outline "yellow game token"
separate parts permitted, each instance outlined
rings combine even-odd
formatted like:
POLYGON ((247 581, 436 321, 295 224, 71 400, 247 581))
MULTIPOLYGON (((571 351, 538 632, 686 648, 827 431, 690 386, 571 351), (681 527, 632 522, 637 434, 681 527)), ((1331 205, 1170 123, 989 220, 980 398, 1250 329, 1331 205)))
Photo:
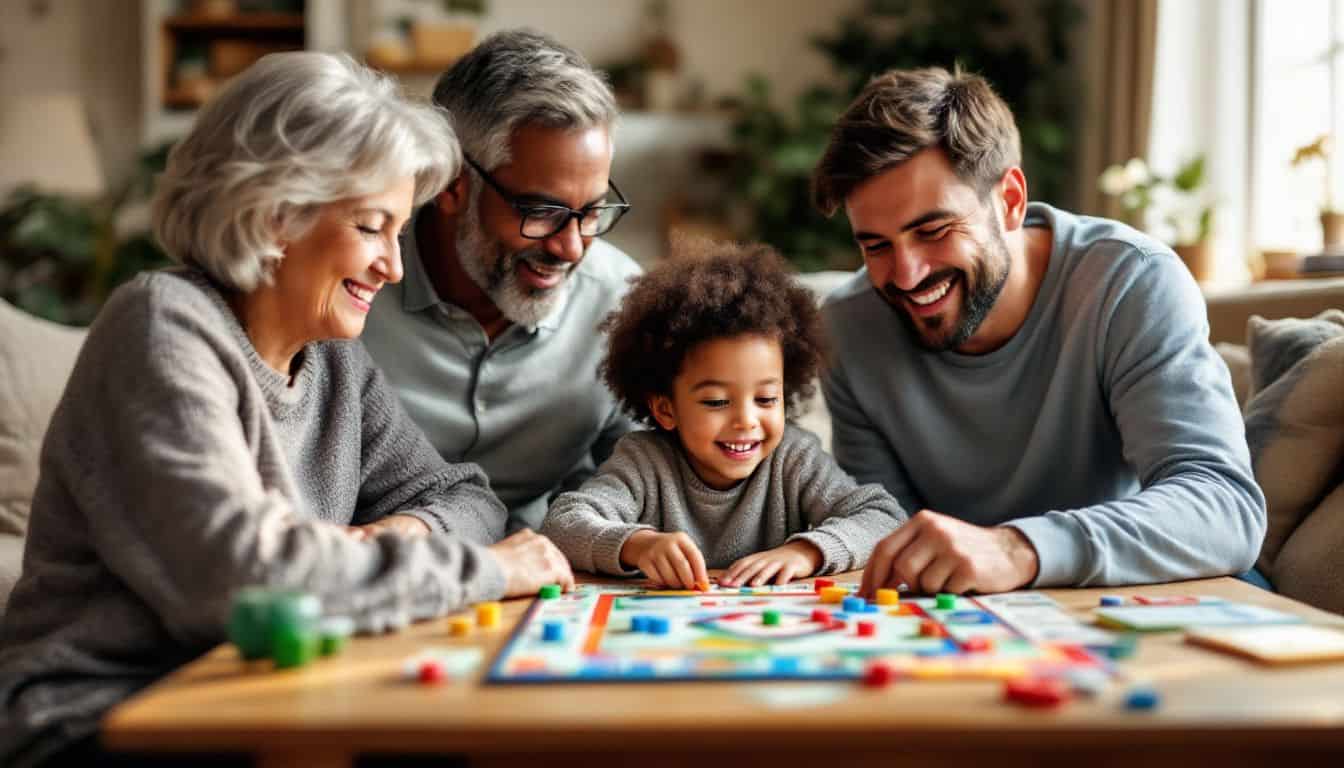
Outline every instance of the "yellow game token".
POLYGON ((844 587, 834 586, 836 587, 826 587, 821 590, 820 597, 822 603, 841 603, 844 597, 849 594, 849 590, 844 587))
POLYGON ((501 605, 497 602, 487 602, 476 605, 476 617, 477 625, 484 629, 492 629, 499 626, 501 618, 501 605))
POLYGON ((471 618, 467 616, 456 616, 449 619, 449 626, 450 634, 454 636, 464 636, 470 634, 473 626, 473 622, 471 618))
POLYGON ((878 589, 876 592, 876 603, 879 605, 895 605, 899 603, 899 591, 892 589, 878 589))

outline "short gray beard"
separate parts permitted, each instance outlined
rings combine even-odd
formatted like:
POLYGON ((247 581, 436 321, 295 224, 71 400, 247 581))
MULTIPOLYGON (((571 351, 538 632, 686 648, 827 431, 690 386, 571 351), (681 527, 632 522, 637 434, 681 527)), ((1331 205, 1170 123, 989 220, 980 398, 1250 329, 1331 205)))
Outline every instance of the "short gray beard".
POLYGON ((531 329, 547 318, 563 304, 569 290, 570 281, 578 265, 573 265, 562 282, 553 289, 542 291, 528 290, 521 286, 515 276, 515 269, 521 260, 532 259, 545 263, 555 261, 538 246, 510 254, 499 241, 488 237, 480 221, 477 203, 474 195, 468 206, 469 213, 460 220, 455 239, 457 255, 463 269, 471 280, 487 295, 504 316, 511 322, 531 329))

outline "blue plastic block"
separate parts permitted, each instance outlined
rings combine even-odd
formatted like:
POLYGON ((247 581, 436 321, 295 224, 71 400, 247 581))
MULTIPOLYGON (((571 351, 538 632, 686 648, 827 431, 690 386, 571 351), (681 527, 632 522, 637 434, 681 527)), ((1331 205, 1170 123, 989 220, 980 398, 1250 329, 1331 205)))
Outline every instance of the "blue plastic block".
POLYGON ((993 623, 993 619, 987 612, 976 610, 965 610, 963 611, 954 611, 943 618, 944 622, 950 624, 967 624, 971 625, 980 624, 989 624, 993 623))
POLYGON ((843 598, 841 605, 844 612, 863 613, 866 602, 863 598, 851 595, 843 598))
POLYGON ((670 631, 670 620, 664 616, 648 616, 648 633, 655 635, 667 635, 670 631))
POLYGON ((631 618, 630 627, 630 632, 641 633, 649 632, 650 617, 646 615, 636 615, 631 618))
POLYGON ((1123 606, 1125 603, 1125 598, 1117 595, 1104 595, 1100 597, 1099 605, 1104 606, 1123 606))
POLYGON ((800 661, 798 657, 792 656, 783 656, 770 659, 771 673, 777 675, 792 675, 798 673, 800 661))
POLYGON ((1127 693, 1124 700, 1125 709, 1135 711, 1147 711, 1155 709, 1160 705, 1161 695, 1154 689, 1147 686, 1136 686, 1127 693))
POLYGON ((543 627, 542 638, 544 642, 559 642, 564 639, 565 629, 564 622, 557 620, 548 620, 543 623, 543 627))
POLYGON ((868 603, 864 605, 862 612, 865 613, 880 613, 880 607, 876 604, 872 603, 868 603))

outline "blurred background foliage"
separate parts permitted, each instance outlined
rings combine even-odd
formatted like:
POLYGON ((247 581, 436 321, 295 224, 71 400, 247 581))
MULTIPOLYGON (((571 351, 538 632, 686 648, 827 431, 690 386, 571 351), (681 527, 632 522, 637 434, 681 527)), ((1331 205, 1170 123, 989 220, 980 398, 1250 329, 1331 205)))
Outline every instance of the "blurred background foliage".
POLYGON ((890 69, 938 65, 950 68, 958 66, 986 77, 1014 111, 1021 134, 1024 166, 1032 199, 1071 208, 1079 84, 1071 66, 1070 35, 1083 16, 1072 0, 869 0, 862 11, 839 21, 833 34, 814 39, 813 45, 829 59, 842 85, 819 85, 806 89, 788 111, 773 106, 770 83, 761 77, 750 77, 743 94, 733 102, 735 158, 730 172, 733 189, 747 224, 743 236, 771 243, 803 270, 856 267, 858 256, 843 212, 826 221, 809 203, 810 172, 820 158, 834 121, 873 75, 890 69))
POLYGON ((154 179, 165 167, 169 143, 141 153, 132 177, 108 194, 95 200, 42 192, 30 187, 18 187, 0 206, 0 297, 36 316, 69 325, 87 326, 112 290, 141 271, 166 265, 169 261, 148 232, 147 204, 152 194, 154 179))

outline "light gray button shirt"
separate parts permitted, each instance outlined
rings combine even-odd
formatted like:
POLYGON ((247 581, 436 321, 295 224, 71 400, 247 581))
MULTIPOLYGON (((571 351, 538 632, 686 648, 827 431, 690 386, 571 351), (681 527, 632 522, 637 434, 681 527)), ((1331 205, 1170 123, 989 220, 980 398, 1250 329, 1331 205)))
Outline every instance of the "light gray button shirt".
POLYGON ((572 278, 565 303, 533 329, 514 324, 491 343, 481 325, 465 310, 440 298, 429 280, 418 251, 413 221, 401 243, 406 275, 400 284, 384 287, 374 303, 361 339, 400 397, 410 415, 447 461, 479 463, 510 512, 509 531, 540 525, 554 493, 577 488, 610 455, 617 439, 634 428, 596 373, 606 342, 596 326, 614 309, 640 267, 623 252, 600 240, 594 240, 572 278))

